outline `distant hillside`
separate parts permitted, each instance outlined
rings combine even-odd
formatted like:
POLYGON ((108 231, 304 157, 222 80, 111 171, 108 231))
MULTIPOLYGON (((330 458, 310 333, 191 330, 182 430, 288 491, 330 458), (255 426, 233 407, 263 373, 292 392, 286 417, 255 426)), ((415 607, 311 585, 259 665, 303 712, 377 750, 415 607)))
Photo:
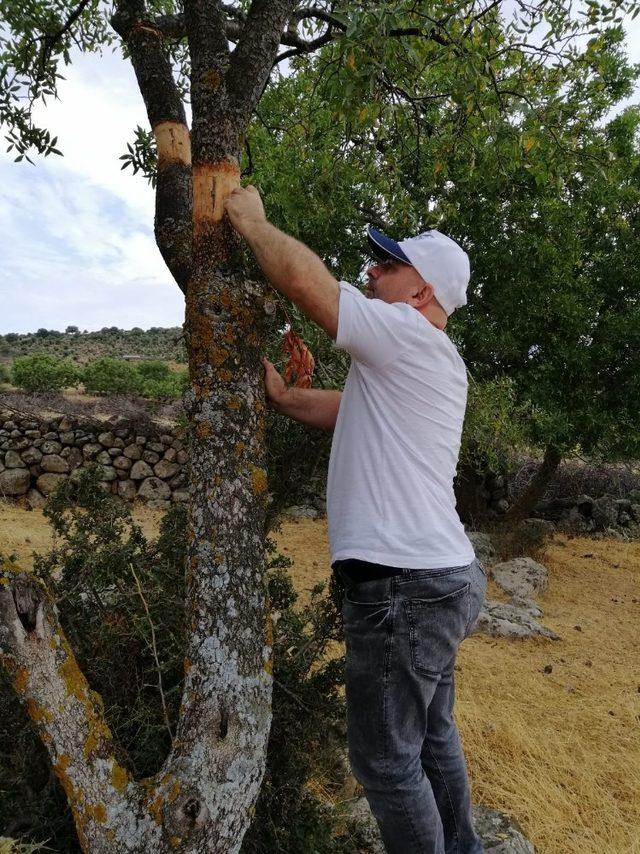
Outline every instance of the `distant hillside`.
POLYGON ((0 336, 0 364, 9 365, 16 357, 42 353, 68 359, 81 365, 105 356, 116 358, 136 357, 183 363, 187 362, 181 327, 121 330, 116 327, 104 328, 97 332, 81 331, 71 325, 64 333, 53 330, 40 329, 36 332, 26 334, 10 333, 0 336))

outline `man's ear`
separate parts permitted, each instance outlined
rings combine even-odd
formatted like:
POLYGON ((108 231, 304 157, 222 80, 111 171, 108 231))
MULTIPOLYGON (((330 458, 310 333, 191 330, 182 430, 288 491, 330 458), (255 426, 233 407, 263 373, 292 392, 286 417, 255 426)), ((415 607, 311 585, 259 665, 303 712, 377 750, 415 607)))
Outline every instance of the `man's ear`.
POLYGON ((424 308, 432 299, 434 295, 434 290, 432 285, 427 282, 423 282, 416 292, 411 296, 411 303, 415 308, 420 309, 424 308))

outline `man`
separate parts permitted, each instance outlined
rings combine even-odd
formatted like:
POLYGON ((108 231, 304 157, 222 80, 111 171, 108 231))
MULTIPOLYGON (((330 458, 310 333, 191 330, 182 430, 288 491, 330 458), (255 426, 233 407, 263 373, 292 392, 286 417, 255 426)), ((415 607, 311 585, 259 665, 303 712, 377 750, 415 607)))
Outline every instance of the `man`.
POLYGON ((468 388, 464 363, 444 331, 449 313, 466 302, 469 267, 467 256, 456 243, 435 230, 398 243, 369 227, 368 236, 372 252, 381 262, 368 270, 367 298, 351 285, 334 279, 319 258, 304 245, 277 230, 267 220, 256 189, 235 189, 225 205, 232 224, 246 239, 269 280, 323 328, 353 358, 344 391, 288 388, 271 363, 264 360, 267 400, 280 412, 306 424, 335 430, 330 458, 327 496, 332 565, 346 587, 343 610, 347 649, 346 684, 349 754, 353 773, 362 785, 389 854, 477 854, 483 848, 472 827, 470 794, 465 761, 454 719, 454 665, 459 644, 471 631, 486 591, 486 579, 456 513, 453 486, 468 388))

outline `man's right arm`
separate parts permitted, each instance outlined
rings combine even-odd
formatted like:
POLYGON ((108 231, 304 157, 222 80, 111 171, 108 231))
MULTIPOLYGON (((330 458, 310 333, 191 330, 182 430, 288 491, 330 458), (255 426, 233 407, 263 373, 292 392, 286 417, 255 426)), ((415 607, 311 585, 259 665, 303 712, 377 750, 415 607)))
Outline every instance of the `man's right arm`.
POLYGON ((265 367, 265 385, 268 403, 278 412, 306 425, 328 430, 334 429, 342 396, 342 392, 334 390, 288 387, 271 362, 264 358, 263 363, 265 367))

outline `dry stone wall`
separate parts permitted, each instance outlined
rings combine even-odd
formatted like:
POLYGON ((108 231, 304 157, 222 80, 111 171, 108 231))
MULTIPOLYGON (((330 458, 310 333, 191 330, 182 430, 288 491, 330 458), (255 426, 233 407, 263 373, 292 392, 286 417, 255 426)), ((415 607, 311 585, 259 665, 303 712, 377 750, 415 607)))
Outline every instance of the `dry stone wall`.
POLYGON ((165 507, 172 502, 187 501, 188 457, 183 427, 158 425, 150 421, 143 426, 123 418, 114 418, 107 422, 95 422, 67 415, 43 417, 0 410, 0 496, 24 500, 32 507, 41 507, 60 481, 77 479, 81 469, 90 464, 98 465, 106 489, 126 500, 142 499, 154 506, 165 507))

